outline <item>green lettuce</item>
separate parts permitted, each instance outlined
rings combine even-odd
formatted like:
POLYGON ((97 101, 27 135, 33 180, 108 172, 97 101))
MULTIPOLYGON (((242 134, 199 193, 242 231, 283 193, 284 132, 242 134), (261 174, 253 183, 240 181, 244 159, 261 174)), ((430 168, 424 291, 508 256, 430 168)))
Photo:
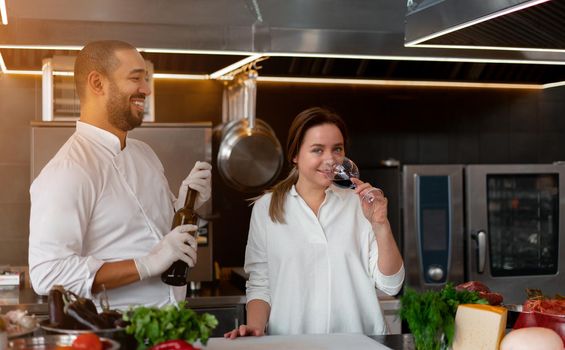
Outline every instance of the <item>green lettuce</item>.
POLYGON ((193 310, 186 307, 186 302, 182 301, 177 306, 171 305, 160 308, 140 306, 131 309, 125 313, 123 319, 130 323, 126 328, 126 334, 132 334, 138 343, 138 350, 143 350, 149 347, 168 340, 181 339, 191 343, 199 341, 205 346, 212 331, 218 324, 217 319, 213 315, 206 313, 199 315, 193 310))

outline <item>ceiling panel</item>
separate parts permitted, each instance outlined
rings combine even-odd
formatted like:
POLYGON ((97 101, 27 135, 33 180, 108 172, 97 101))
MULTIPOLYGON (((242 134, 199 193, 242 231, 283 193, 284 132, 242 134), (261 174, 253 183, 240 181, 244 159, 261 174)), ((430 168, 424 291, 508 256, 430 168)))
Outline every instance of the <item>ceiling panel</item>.
POLYGON ((552 0, 515 12, 498 17, 422 42, 426 45, 456 45, 479 46, 556 49, 565 50, 565 0, 552 0))
POLYGON ((558 81, 565 81, 565 65, 516 64, 454 62, 420 61, 377 60, 323 58, 284 57, 273 57, 260 63, 261 68, 258 74, 268 76, 326 78, 346 78, 425 81, 478 82, 493 83, 509 83, 542 84, 558 81))
MULTIPOLYGON (((268 53, 274 56, 260 64, 264 67, 258 74, 285 77, 334 77, 368 79, 454 81, 471 82, 545 83, 565 80, 561 66, 565 61, 565 53, 518 51, 413 48, 404 46, 404 21, 406 6, 405 1, 375 0, 171 0, 166 1, 144 0, 101 0, 97 1, 75 0, 7 0, 9 25, 0 27, 0 51, 9 69, 41 70, 41 59, 55 55, 75 55, 77 51, 53 50, 26 50, 6 47, 25 45, 58 45, 80 47, 91 40, 114 39, 127 41, 139 48, 182 50, 213 51, 221 54, 143 53, 152 62, 157 73, 210 74, 253 53, 268 53), (336 58, 306 58, 308 54, 325 55, 355 55, 356 59, 336 58), (508 63, 481 63, 476 60, 502 60, 508 63), (281 52, 295 57, 278 57, 281 52)), ((503 25, 499 31, 515 29, 513 23, 503 25)), ((556 11, 555 23, 565 16, 556 11)), ((490 35, 495 30, 485 29, 483 35, 490 35)), ((454 0, 445 0, 438 3, 448 3, 454 0)))

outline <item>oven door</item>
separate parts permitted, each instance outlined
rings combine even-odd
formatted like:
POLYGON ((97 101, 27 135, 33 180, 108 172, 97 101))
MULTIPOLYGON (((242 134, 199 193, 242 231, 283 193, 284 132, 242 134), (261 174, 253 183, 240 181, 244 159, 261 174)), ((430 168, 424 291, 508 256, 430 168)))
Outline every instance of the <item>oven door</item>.
POLYGON ((493 290, 503 294, 505 303, 522 303, 527 297, 526 288, 539 288, 546 295, 552 296, 556 293, 562 293, 565 285, 564 262, 563 255, 565 248, 563 227, 560 223, 565 214, 565 190, 561 184, 565 183, 565 167, 558 165, 535 164, 533 165, 470 165, 466 167, 466 222, 467 259, 466 272, 468 279, 482 281, 493 290))
POLYGON ((464 273, 463 244, 463 165, 404 165, 403 170, 403 189, 404 193, 403 202, 403 255, 406 268, 406 285, 419 290, 434 289, 439 289, 449 282, 456 284, 463 282, 464 273))

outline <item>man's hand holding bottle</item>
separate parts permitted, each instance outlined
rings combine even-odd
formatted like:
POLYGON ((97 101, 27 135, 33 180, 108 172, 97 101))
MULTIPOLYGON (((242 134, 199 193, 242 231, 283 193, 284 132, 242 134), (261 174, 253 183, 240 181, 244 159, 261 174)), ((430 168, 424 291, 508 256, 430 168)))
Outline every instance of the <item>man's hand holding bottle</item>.
POLYGON ((151 277, 159 275, 169 268, 174 261, 181 260, 188 264, 191 268, 196 264, 197 258, 196 247, 197 249, 197 242, 193 232, 197 230, 197 225, 179 225, 173 229, 152 249, 148 255, 134 260, 141 280, 151 277))
POLYGON ((203 205, 211 196, 211 172, 212 166, 206 162, 197 161, 188 176, 183 181, 179 189, 179 193, 175 208, 176 210, 180 209, 185 201, 189 188, 196 190, 198 193, 195 203, 194 209, 197 209, 203 205))

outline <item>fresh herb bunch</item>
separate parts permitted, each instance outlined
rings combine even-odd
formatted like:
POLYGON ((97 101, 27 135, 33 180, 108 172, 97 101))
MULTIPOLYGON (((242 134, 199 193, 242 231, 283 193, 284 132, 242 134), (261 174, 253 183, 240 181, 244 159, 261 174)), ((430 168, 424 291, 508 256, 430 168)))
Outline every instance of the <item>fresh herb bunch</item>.
POLYGON ((488 304, 487 300, 480 298, 477 292, 469 291, 456 291, 452 284, 448 283, 441 291, 428 291, 419 293, 407 287, 404 293, 400 300, 401 303, 400 314, 401 319, 407 321, 410 330, 414 336, 417 350, 438 350, 447 348, 452 345, 455 329, 455 315, 459 304, 488 304))
POLYGON ((186 302, 182 301, 177 306, 171 305, 160 308, 148 307, 140 306, 133 309, 124 314, 123 319, 131 323, 126 327, 126 333, 133 334, 138 343, 138 350, 142 350, 153 345, 169 340, 178 339, 182 339, 190 343, 195 343, 198 339, 205 346, 212 330, 217 326, 218 322, 214 315, 206 313, 199 315, 194 311, 186 307, 186 302))

